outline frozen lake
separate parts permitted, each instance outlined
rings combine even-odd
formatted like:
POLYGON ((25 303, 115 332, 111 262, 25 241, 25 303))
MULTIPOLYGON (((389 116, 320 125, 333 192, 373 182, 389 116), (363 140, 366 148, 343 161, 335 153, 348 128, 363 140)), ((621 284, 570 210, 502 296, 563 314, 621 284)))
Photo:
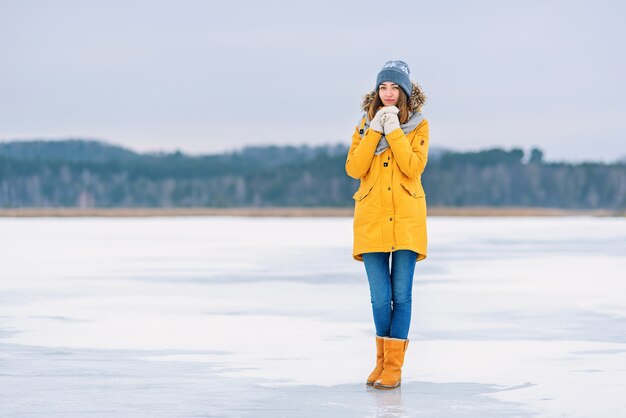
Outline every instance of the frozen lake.
POLYGON ((401 389, 387 392, 365 387, 365 380, 375 363, 374 327, 364 266, 351 258, 352 218, 320 218, 162 217, 154 218, 0 218, 0 416, 5 417, 469 417, 619 417, 626 409, 626 218, 488 218, 429 217, 429 257, 417 264, 414 278, 412 319, 401 389))

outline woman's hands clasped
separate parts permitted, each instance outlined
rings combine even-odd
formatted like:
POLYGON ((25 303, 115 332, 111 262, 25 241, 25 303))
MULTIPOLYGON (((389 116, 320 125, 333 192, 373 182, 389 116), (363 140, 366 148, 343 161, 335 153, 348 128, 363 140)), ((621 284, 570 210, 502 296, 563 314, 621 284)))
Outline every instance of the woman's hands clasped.
POLYGON ((389 134, 391 132, 396 129, 400 128, 400 124, 399 119, 396 112, 394 113, 385 113, 381 118, 381 122, 383 126, 383 131, 385 135, 389 134))
POLYGON ((400 110, 395 106, 384 106, 378 110, 371 122, 369 128, 381 133, 386 132, 391 132, 384 129, 384 121, 386 120, 385 115, 392 115, 392 122, 394 116, 399 128, 399 123, 398 119, 397 114, 400 110))

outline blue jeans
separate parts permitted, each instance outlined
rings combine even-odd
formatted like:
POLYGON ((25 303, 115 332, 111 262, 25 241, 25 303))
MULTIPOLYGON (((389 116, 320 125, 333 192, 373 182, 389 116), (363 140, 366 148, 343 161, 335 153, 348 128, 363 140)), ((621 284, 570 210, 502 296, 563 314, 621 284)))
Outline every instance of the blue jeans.
POLYGON ((369 283, 374 321, 377 335, 381 337, 389 337, 403 339, 407 339, 411 316, 412 294, 412 285, 417 253, 410 250, 397 250, 391 253, 387 252, 375 252, 362 254, 369 283), (390 272, 389 265, 390 254, 392 254, 392 264, 390 272))

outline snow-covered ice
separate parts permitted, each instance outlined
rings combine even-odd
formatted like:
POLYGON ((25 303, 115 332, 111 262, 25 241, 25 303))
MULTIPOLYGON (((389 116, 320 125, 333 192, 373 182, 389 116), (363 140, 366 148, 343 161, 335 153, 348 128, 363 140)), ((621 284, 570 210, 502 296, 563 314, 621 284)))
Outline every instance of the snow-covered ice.
POLYGON ((429 257, 417 264, 414 279, 412 320, 401 388, 390 392, 367 388, 364 383, 375 362, 374 326, 364 265, 351 259, 352 218, 154 217, 150 218, 0 218, 0 416, 5 417, 315 417, 322 416, 387 417, 619 417, 626 409, 626 218, 567 217, 497 218, 429 217, 429 257))

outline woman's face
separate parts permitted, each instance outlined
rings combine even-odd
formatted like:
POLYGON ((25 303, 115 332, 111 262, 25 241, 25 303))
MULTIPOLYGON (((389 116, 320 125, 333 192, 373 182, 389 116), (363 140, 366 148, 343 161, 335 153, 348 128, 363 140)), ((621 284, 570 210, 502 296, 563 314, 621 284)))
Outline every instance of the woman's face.
POLYGON ((384 82, 380 84, 378 92, 381 99, 382 103, 386 106, 396 105, 398 101, 400 93, 400 88, 397 84, 390 82, 384 82))

